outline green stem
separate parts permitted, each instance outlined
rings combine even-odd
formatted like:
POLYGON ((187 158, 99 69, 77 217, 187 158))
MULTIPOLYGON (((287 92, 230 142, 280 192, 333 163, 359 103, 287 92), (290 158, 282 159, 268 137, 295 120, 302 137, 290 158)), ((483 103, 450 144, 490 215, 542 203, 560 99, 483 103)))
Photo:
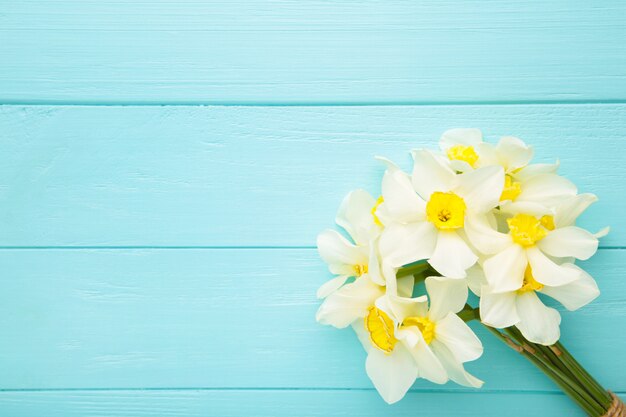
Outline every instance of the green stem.
POLYGON ((540 361, 521 346, 516 343, 511 339, 496 329, 484 324, 482 325, 500 340, 523 356, 539 369, 558 386, 591 417, 599 417, 580 396, 559 378, 559 376, 554 373, 551 368, 547 367, 540 361))
POLYGON ((526 350, 521 344, 517 343, 512 338, 505 335, 496 329, 483 324, 483 326, 508 346, 514 349, 537 367, 558 386, 591 417, 599 417, 600 415, 582 398, 578 392, 570 387, 554 369, 552 366, 548 366, 537 357, 526 350))
POLYGON ((479 316, 479 310, 472 307, 468 304, 466 304, 464 308, 458 313, 457 312, 457 316, 466 322, 481 318, 479 316))
POLYGON ((597 401, 583 388, 581 383, 575 379, 573 379, 548 360, 543 354, 540 345, 530 342, 524 338, 518 330, 512 327, 505 329, 505 332, 517 341, 520 345, 529 347, 534 352, 529 352, 533 358, 541 362, 544 366, 548 368, 566 385, 572 390, 576 392, 577 396, 583 401, 586 405, 585 409, 591 412, 590 416, 602 416, 605 411, 599 402, 597 401), (539 352, 542 354, 535 354, 539 352))
POLYGON ((613 401, 613 399, 607 391, 586 371, 561 343, 557 342, 554 346, 561 354, 560 357, 563 361, 565 363, 578 374, 581 380, 593 393, 594 397, 598 399, 603 408, 607 410, 609 409, 613 401))

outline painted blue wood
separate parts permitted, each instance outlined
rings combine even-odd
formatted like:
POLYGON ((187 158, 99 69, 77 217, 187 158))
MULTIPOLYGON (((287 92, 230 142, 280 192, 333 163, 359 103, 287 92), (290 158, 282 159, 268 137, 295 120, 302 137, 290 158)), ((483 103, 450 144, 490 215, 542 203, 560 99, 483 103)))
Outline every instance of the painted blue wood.
POLYGON ((626 57, 622 40, 626 37, 626 3, 619 1, 524 0, 491 2, 477 1, 382 1, 361 0, 348 2, 295 0, 199 1, 192 0, 140 1, 95 0, 0 0, 0 58, 0 103, 202 103, 206 104, 329 103, 404 103, 605 101, 626 99, 626 57))
MULTIPOLYGON (((319 303, 314 292, 330 275, 313 249, 77 250, 0 250, 0 295, 0 327, 4 343, 0 343, 0 389, 171 388, 262 388, 371 389, 364 367, 365 353, 353 333, 319 325, 313 319, 319 303)), ((603 250, 584 265, 597 278, 602 294, 594 303, 574 313, 563 313, 563 342, 596 377, 613 390, 626 391, 622 357, 626 347, 626 310, 623 302, 626 289, 624 250, 603 250)), ((467 367, 485 381, 484 390, 559 391, 555 386, 518 354, 473 323, 485 346, 484 356, 467 367)), ((420 380, 416 389, 475 392, 450 383, 442 387, 420 380)))
POLYGON ((626 246, 626 218, 614 210, 626 204, 626 164, 624 160, 624 133, 626 129, 626 105, 511 105, 497 106, 267 107, 158 107, 0 106, 0 152, 5 158, 0 167, 0 216, 3 220, 0 246, 127 246, 312 246, 319 231, 331 226, 340 201, 349 190, 362 186, 378 194, 383 168, 373 157, 383 154, 410 168, 409 150, 416 147, 435 148, 442 131, 453 126, 481 126, 491 141, 505 134, 519 135, 535 147, 538 162, 561 160, 561 172, 575 182, 582 192, 595 192, 601 200, 581 218, 581 225, 597 230, 609 224, 614 231, 601 243, 605 246, 626 246))
POLYGON ((371 417, 385 416, 404 417, 427 416, 500 417, 505 413, 509 417, 534 416, 585 416, 564 395, 554 394, 532 393, 520 395, 515 393, 489 393, 477 394, 434 392, 410 392, 405 400, 390 406, 386 404, 372 391, 315 391, 307 390, 285 391, 272 390, 244 391, 163 390, 159 391, 54 392, 0 392, 0 405, 11 417, 74 417, 97 416, 134 417, 156 416, 165 417, 201 417, 216 415, 223 417, 290 417, 295 415, 305 417, 331 416, 344 417, 348 416, 371 417))
POLYGON ((329 275, 312 246, 319 230, 330 226, 341 197, 352 188, 365 187, 377 194, 382 169, 371 157, 384 153, 408 167, 407 150, 419 146, 433 147, 442 130, 457 126, 479 126, 490 136, 516 134, 534 145, 542 161, 561 160, 563 173, 602 200, 580 220, 586 228, 614 227, 597 256, 585 264, 596 277, 603 292, 598 301, 576 313, 564 313, 563 341, 606 387, 624 393, 625 272, 626 222, 619 209, 626 203, 624 144, 626 105, 626 4, 618 1, 381 1, 238 0, 232 1, 0 0, 0 105, 0 127, 0 403, 0 417, 101 416, 411 416, 582 415, 541 373, 478 328, 486 349, 482 359, 468 367, 487 382, 483 391, 418 382, 403 402, 390 407, 381 401, 365 375, 363 351, 352 334, 316 325, 314 291, 329 275), (195 104, 252 104, 257 107, 203 107, 195 104))

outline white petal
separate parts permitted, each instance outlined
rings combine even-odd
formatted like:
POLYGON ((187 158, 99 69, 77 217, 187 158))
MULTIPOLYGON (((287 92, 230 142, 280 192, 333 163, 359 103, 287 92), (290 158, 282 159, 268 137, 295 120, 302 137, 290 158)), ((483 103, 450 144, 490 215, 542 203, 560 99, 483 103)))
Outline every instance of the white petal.
POLYGON ((447 130, 443 133, 440 139, 440 146, 442 150, 446 150, 451 147, 458 145, 469 146, 475 146, 482 142, 482 133, 479 129, 473 128, 456 128, 447 130))
POLYGON ((504 172, 501 166, 488 166, 456 176, 457 184, 454 190, 465 201, 468 211, 475 213, 485 213, 497 206, 501 196, 504 184, 504 172))
POLYGON ((373 283, 367 277, 361 277, 352 283, 345 285, 328 296, 321 305, 316 315, 316 319, 319 323, 333 326, 337 328, 345 328, 356 320, 365 317, 369 308, 373 305, 376 299, 381 296, 384 292, 383 288, 373 283))
POLYGON ((431 345, 436 354, 437 357, 443 365, 450 379, 459 384, 465 386, 478 388, 482 386, 483 382, 465 371, 463 366, 454 356, 444 344, 434 340, 431 345))
POLYGON ((347 231, 357 244, 367 244, 371 238, 375 236, 378 232, 378 228, 375 224, 371 211, 377 201, 366 191, 361 189, 358 189, 349 193, 344 199, 336 217, 336 223, 347 231))
POLYGON ((454 313, 448 313, 444 318, 436 323, 436 340, 445 344, 457 360, 461 363, 476 360, 483 354, 483 346, 478 338, 465 322, 454 313))
POLYGON ((479 251, 484 254, 494 254, 504 250, 507 246, 511 244, 511 237, 507 234, 499 232, 491 226, 486 215, 468 214, 466 216, 464 229, 471 244, 479 251))
POLYGON ((500 204, 500 211, 503 213, 509 213, 514 215, 519 213, 531 215, 538 217, 545 215, 550 215, 554 214, 553 209, 550 208, 541 203, 534 202, 528 201, 517 201, 513 202, 507 201, 500 204))
POLYGON ((415 326, 411 326, 407 327, 398 327, 395 331, 395 337, 405 345, 407 349, 411 350, 422 340, 420 330, 415 326))
POLYGON ((493 292, 500 292, 514 291, 522 287, 523 277, 527 264, 527 259, 523 249, 518 244, 512 244, 506 249, 491 257, 484 261, 483 267, 488 284, 493 292))
POLYGON ((378 349, 370 349, 366 362, 366 370, 368 375, 378 392, 385 401, 390 404, 394 403, 402 399, 414 382, 418 374, 417 366, 408 351, 401 344, 397 344, 395 349, 388 355, 378 349))
POLYGON ((521 320, 516 326, 529 341, 545 345, 551 345, 557 342, 560 336, 560 331, 559 327, 561 319, 559 314, 555 309, 545 306, 537 296, 534 291, 529 291, 518 295, 517 300, 517 310, 521 320))
POLYGON ((493 293, 488 286, 484 286, 481 290, 480 307, 481 322, 495 328, 502 328, 509 327, 519 322, 520 319, 517 313, 516 306, 516 291, 500 293, 493 293))
MULTIPOLYGON (((383 273, 383 269, 379 259, 380 255, 378 247, 379 245, 379 240, 371 242, 369 249, 368 275, 373 282, 379 285, 386 285, 386 278, 383 273)), ((392 275, 395 276, 395 273, 392 275)))
POLYGON ((468 172, 473 170, 474 169, 468 162, 461 160, 449 160, 449 165, 454 171, 459 172, 468 172))
POLYGON ((546 206, 549 206, 560 203, 563 199, 576 195, 577 189, 573 183, 565 178, 554 174, 542 174, 533 177, 521 184, 521 192, 515 201, 520 202, 527 201, 534 202, 538 202, 546 206))
POLYGON ((392 315, 396 318, 399 323, 403 322, 406 317, 424 317, 428 312, 428 299, 425 295, 423 296, 413 298, 405 297, 401 297, 393 295, 388 295, 388 305, 391 311, 392 315))
POLYGON ((318 235, 317 242, 318 251, 321 257, 331 268, 334 273, 342 273, 331 267, 339 267, 345 265, 358 265, 367 264, 368 260, 362 249, 351 243, 339 233, 333 230, 326 230, 318 235))
POLYGON ((373 345, 371 341, 369 333, 366 328, 364 320, 357 320, 352 323, 351 326, 357 336, 363 347, 365 351, 369 353, 370 350, 377 349, 373 345))
POLYGON ((407 223, 426 219, 425 218, 426 202, 414 191, 409 175, 398 169, 393 170, 389 169, 384 174, 382 184, 383 206, 386 213, 392 220, 403 223, 407 223))
POLYGON ((430 302, 429 316, 430 320, 435 321, 442 319, 450 313, 457 313, 464 307, 468 297, 468 290, 467 285, 464 280, 450 279, 439 277, 428 277, 425 281, 426 288, 430 302))
POLYGON ((599 199, 593 194, 586 193, 584 194, 580 194, 566 199, 557 206, 554 221, 557 228, 573 225, 578 217, 592 204, 599 199))
POLYGON ((533 156, 533 152, 532 148, 526 145, 523 141, 515 137, 507 136, 501 138, 496 148, 497 155, 500 162, 505 168, 507 172, 516 170, 525 166, 529 163, 533 156))
POLYGON ((430 265, 434 268, 441 274, 447 277, 460 279, 466 277, 466 270, 476 263, 478 258, 464 240, 460 237, 456 231, 439 231, 435 248, 429 260, 430 265))
POLYGON ((487 283, 482 266, 477 263, 466 271, 467 275, 467 279, 466 279, 469 289, 476 295, 480 297, 481 293, 481 287, 487 283))
POLYGON ((555 287, 544 286, 541 292, 557 300, 570 311, 576 310, 587 304, 599 296, 600 292, 595 280, 587 273, 574 265, 567 264, 563 267, 575 268, 581 271, 581 278, 566 285, 555 287))
POLYGON ((346 281, 351 276, 345 275, 341 275, 330 280, 325 283, 318 289, 317 294, 317 298, 325 298, 332 293, 338 289, 343 286, 346 281))
POLYGON ((395 281, 397 285, 397 290, 395 295, 402 297, 406 297, 410 298, 412 297, 415 281, 414 276, 407 276, 399 278, 389 281, 395 281))
POLYGON ((413 187, 422 198, 428 202, 433 192, 437 191, 446 192, 452 188, 456 174, 451 168, 438 159, 431 153, 425 150, 418 150, 413 151, 414 165, 412 176, 413 187))
POLYGON ((430 348, 429 346, 420 335, 420 340, 414 348, 410 350, 411 353, 418 367, 418 376, 438 384, 445 384, 448 380, 448 376, 446 371, 440 361, 430 348))
POLYGON ((574 269, 565 267, 557 264, 546 256, 538 247, 534 246, 526 249, 526 254, 531 267, 533 276, 539 283, 550 286, 558 286, 567 284, 580 278, 581 272, 574 269))
POLYGON ((486 166, 496 165, 500 165, 500 163, 496 153, 496 149, 494 145, 490 143, 483 142, 475 146, 475 150, 476 150, 479 156, 477 163, 477 165, 481 167, 486 166))
POLYGON ((581 228, 574 226, 569 226, 557 229, 550 232, 547 236, 536 244, 542 251, 551 256, 558 257, 573 257, 583 260, 589 259, 597 250, 598 246, 598 239, 591 233, 581 228))
POLYGON ((535 164, 529 165, 516 172, 511 174, 516 181, 522 182, 527 180, 535 176, 545 174, 556 174, 559 166, 559 161, 553 164, 535 164))
POLYGON ((405 295, 402 292, 404 288, 402 285, 397 285, 403 281, 396 278, 399 267, 390 265, 390 264, 387 258, 383 258, 383 263, 381 267, 382 275, 384 277, 386 288, 387 286, 387 292, 390 292, 390 289, 393 288, 393 294, 400 294, 405 295))
POLYGON ((610 230, 610 227, 607 226, 592 235, 598 239, 602 238, 609 234, 610 230))
POLYGON ((421 222, 404 225, 396 224, 392 224, 385 228, 380 238, 379 249, 381 256, 391 265, 399 267, 416 261, 430 257, 434 250, 437 237, 437 229, 429 222, 421 222))

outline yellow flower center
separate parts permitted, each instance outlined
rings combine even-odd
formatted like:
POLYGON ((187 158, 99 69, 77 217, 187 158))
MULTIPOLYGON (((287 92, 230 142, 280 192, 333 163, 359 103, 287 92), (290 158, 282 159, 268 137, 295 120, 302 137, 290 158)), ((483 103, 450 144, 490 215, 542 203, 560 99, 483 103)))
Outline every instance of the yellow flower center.
POLYGON ((427 219, 431 222, 438 228, 444 230, 450 230, 464 227, 464 218, 466 207, 464 200, 453 192, 434 192, 431 196, 427 204, 426 209, 427 219))
POLYGON ((543 215, 545 216, 541 217, 540 221, 543 227, 551 231, 555 229, 554 217, 551 215, 543 215))
POLYGON ((514 242, 522 246, 527 247, 531 246, 545 237, 549 230, 554 230, 554 225, 552 216, 543 216, 540 220, 531 215, 523 214, 518 214, 506 220, 507 221, 512 238, 514 242))
POLYGON ((504 187, 502 193, 500 197, 500 201, 508 200, 513 201, 518 197, 521 192, 521 184, 513 180, 513 178, 509 175, 505 175, 505 182, 504 187))
POLYGON ((427 344, 431 343, 435 335, 435 323, 426 317, 408 317, 403 321, 402 326, 405 327, 413 326, 417 326, 422 334, 423 337, 427 344))
POLYGON ((366 264, 362 264, 364 265, 354 265, 353 267, 355 272, 355 276, 358 277, 359 277, 367 273, 368 273, 368 265, 366 264))
POLYGON ((531 268, 529 264, 526 269, 524 274, 524 278, 522 287, 517 291, 520 293, 524 293, 530 291, 540 291, 543 287, 543 285, 535 280, 534 276, 533 276, 531 268))
POLYGON ((479 157, 478 155, 472 146, 459 145, 455 145, 447 150, 447 155, 450 160, 458 160, 467 162, 471 167, 475 167, 475 165, 479 157))
POLYGON ((371 210, 371 213, 373 217, 374 221, 375 224, 379 226, 383 226, 383 225, 376 213, 378 208, 384 201, 384 200, 382 196, 380 196, 371 210))
POLYGON ((373 306, 369 308, 367 316, 365 318, 365 328, 369 333, 372 344, 379 349, 388 354, 391 353, 398 341, 394 335, 394 323, 385 312, 373 306))

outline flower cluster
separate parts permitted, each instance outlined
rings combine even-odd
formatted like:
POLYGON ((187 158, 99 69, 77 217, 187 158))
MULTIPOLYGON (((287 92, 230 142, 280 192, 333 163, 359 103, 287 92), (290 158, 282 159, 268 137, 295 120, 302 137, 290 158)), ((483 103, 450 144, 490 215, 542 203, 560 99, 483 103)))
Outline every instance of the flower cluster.
POLYGON ((558 164, 530 164, 534 150, 516 137, 504 137, 495 145, 484 142, 478 129, 452 129, 443 134, 438 153, 420 149, 412 152, 414 165, 410 175, 388 160, 379 158, 386 166, 378 200, 363 190, 352 191, 342 202, 336 220, 349 237, 331 229, 319 234, 317 242, 320 255, 336 276, 319 289, 318 296, 324 300, 317 314, 318 322, 339 328, 352 327, 367 352, 366 371, 381 396, 390 403, 400 400, 418 377, 440 384, 450 380, 465 386, 480 387, 483 383, 464 369, 464 363, 479 358, 483 350, 481 342, 462 318, 470 290, 478 296, 481 323, 496 328, 516 327, 528 341, 544 345, 554 344, 559 338, 560 314, 553 308, 546 306, 538 294, 543 294, 556 300, 569 310, 578 309, 600 295, 593 277, 574 264, 576 259, 588 259, 597 251, 598 240, 608 229, 594 234, 574 225, 578 216, 598 198, 591 194, 579 194, 575 184, 557 174, 558 164), (416 283, 419 271, 423 271, 425 294, 416 283), (402 276, 400 268, 412 271, 402 276))

